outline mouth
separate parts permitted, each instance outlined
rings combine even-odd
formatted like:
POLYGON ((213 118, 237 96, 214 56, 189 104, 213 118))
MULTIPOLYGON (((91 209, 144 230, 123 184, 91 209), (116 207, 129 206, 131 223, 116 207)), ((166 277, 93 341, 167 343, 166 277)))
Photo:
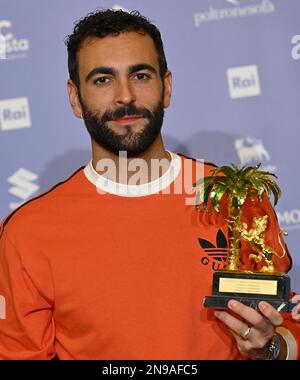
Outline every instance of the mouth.
POLYGON ((131 124, 143 118, 142 116, 134 115, 129 115, 131 116, 126 116, 118 119, 112 120, 115 122, 122 125, 131 124))

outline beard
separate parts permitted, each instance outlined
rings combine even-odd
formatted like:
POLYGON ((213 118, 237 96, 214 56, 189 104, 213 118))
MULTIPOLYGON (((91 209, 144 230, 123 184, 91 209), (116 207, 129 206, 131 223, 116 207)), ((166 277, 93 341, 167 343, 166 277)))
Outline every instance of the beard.
POLYGON ((120 151, 127 151, 127 157, 135 157, 147 150, 158 136, 162 127, 164 116, 163 95, 156 107, 151 111, 143 107, 138 108, 133 104, 128 106, 120 107, 114 111, 106 110, 102 116, 97 112, 90 110, 81 98, 80 101, 82 109, 82 116, 86 127, 91 137, 97 144, 115 154, 118 155, 120 151), (130 115, 137 115, 143 117, 148 120, 148 121, 141 131, 135 132, 130 124, 122 126, 126 132, 121 135, 116 133, 116 132, 106 124, 109 122, 130 115))

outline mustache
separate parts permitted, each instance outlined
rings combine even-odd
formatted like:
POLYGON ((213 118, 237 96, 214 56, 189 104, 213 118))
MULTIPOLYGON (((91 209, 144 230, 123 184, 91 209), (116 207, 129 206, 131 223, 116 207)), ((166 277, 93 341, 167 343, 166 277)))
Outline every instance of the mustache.
POLYGON ((101 119, 102 123, 105 123, 109 121, 115 120, 128 116, 133 116, 133 115, 142 117, 150 119, 153 117, 153 113, 147 109, 145 108, 139 108, 134 105, 128 105, 130 106, 120 107, 113 111, 107 111, 103 114, 101 119))

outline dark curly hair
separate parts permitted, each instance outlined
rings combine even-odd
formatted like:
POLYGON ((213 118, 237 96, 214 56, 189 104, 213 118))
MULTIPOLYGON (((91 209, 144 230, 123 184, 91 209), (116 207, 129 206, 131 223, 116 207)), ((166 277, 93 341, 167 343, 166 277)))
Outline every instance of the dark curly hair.
POLYGON ((163 79, 165 74, 168 69, 160 32, 157 27, 137 11, 131 11, 130 13, 120 10, 98 10, 89 14, 75 23, 73 34, 67 36, 65 42, 68 52, 68 67, 70 79, 73 81, 78 88, 80 83, 79 79, 77 54, 84 41, 89 37, 94 37, 103 38, 110 35, 118 35, 124 32, 136 32, 149 35, 152 39, 157 50, 160 73, 161 78, 163 79))

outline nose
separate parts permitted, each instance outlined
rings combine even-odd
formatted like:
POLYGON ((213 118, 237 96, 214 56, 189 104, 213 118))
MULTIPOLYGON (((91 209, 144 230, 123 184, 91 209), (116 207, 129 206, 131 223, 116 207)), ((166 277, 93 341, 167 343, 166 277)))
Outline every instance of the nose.
POLYGON ((122 79, 121 81, 120 79, 116 85, 115 96, 115 103, 118 105, 129 105, 134 102, 136 101, 136 97, 132 85, 128 79, 122 79))

